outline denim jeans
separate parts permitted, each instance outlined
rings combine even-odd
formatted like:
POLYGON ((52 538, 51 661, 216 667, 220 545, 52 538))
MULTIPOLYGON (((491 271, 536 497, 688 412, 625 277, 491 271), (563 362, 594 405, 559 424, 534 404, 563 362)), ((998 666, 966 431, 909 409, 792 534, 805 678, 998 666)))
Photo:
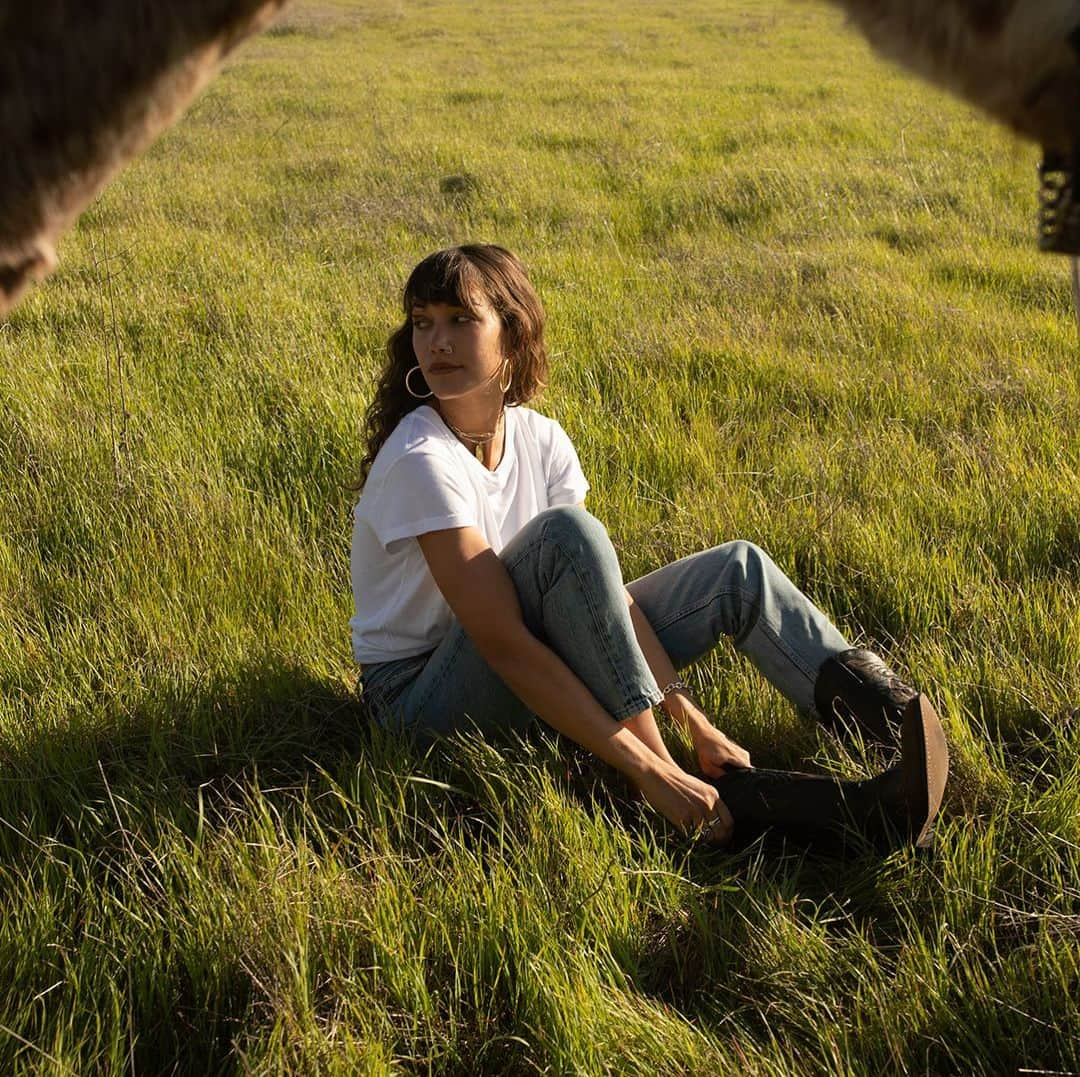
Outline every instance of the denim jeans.
MULTIPOLYGON (((797 708, 812 711, 814 680, 824 660, 849 648, 843 637, 760 548, 736 540, 677 561, 626 585, 677 669, 707 654, 725 635, 797 708)), ((661 701, 662 694, 636 641, 617 558, 604 526, 581 507, 562 507, 545 511, 529 522, 499 554, 516 589, 526 627, 560 656, 615 720, 628 718, 661 701)), ((457 623, 437 647, 427 654, 363 667, 364 694, 377 720, 386 727, 411 732, 421 743, 470 725, 485 733, 521 731, 536 717, 492 670, 457 623)))

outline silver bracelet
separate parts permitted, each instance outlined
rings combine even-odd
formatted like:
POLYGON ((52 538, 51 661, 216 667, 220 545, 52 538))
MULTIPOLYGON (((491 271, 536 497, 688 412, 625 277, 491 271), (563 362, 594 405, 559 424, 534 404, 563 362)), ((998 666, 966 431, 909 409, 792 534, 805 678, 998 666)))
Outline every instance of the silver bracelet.
POLYGON ((689 693, 689 686, 682 681, 677 679, 668 684, 661 689, 662 695, 666 698, 670 693, 681 690, 689 693))

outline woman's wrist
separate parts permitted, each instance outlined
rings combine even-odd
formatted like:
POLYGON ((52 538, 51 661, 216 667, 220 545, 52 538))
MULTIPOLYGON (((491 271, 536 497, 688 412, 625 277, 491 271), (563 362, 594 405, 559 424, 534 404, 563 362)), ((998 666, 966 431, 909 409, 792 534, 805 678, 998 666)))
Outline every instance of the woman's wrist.
POLYGON ((689 734, 692 742, 696 748, 716 733, 716 729, 709 717, 687 696, 674 701, 672 707, 668 712, 672 719, 682 726, 689 734))
POLYGON ((681 724, 693 728, 703 723, 708 725, 708 720, 697 705, 687 687, 681 682, 676 682, 663 688, 664 697, 661 705, 670 718, 681 724))
POLYGON ((607 756, 605 760, 617 769, 634 784, 638 784, 663 768, 664 762, 652 749, 645 744, 624 724, 620 722, 611 736, 605 753, 596 752, 595 754, 607 756))

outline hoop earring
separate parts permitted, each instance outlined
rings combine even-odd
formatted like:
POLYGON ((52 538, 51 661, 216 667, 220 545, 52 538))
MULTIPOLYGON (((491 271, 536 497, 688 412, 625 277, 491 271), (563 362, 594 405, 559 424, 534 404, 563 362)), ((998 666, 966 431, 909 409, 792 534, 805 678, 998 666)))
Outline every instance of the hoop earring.
POLYGON ((408 370, 404 379, 406 391, 415 398, 420 399, 425 399, 433 395, 433 391, 429 389, 428 393, 419 393, 413 390, 410 383, 410 378, 416 373, 421 371, 419 363, 408 370))
POLYGON ((501 377, 499 388, 504 395, 508 392, 513 382, 513 369, 510 363, 509 359, 505 360, 505 365, 507 369, 508 375, 505 386, 502 382, 501 377))

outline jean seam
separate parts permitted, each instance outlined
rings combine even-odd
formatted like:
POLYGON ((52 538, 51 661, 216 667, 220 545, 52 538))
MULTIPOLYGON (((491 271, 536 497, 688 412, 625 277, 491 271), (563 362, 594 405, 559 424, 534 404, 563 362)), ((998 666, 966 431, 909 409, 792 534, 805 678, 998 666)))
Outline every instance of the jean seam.
POLYGON ((816 679, 815 672, 806 666, 796 652, 784 644, 779 635, 769 625, 761 625, 762 636, 769 641, 777 651, 783 655, 804 677, 812 686, 816 679))
MULTIPOLYGON (((610 648, 604 634, 600 634, 602 652, 618 684, 618 690, 624 701, 612 716, 620 720, 641 712, 646 707, 642 706, 633 711, 627 708, 636 705, 639 700, 644 700, 649 707, 663 699, 662 694, 658 690, 654 697, 648 690, 641 692, 624 677, 616 657, 610 648)), ((584 598, 593 624, 598 620, 597 611, 590 588, 586 583, 574 560, 556 536, 549 534, 546 520, 539 536, 527 545, 513 561, 507 563, 508 568, 516 567, 527 554, 547 541, 557 548, 574 575, 580 592, 584 598)))
POLYGON ((632 697, 630 701, 614 711, 611 716, 621 722, 633 717, 659 704, 664 699, 662 694, 659 690, 655 693, 643 693, 632 697))
MULTIPOLYGON (((647 694, 640 691, 624 677, 622 671, 605 635, 601 633, 601 648, 619 685, 620 695, 624 698, 624 703, 617 713, 619 714, 638 699, 647 698, 647 694)), ((598 621, 597 609, 590 591, 572 556, 569 555, 557 537, 552 536, 549 541, 559 549, 573 574, 589 608, 590 616, 594 624, 598 621)), ((545 524, 543 535, 548 530, 545 524)), ((639 713, 640 709, 629 714, 639 713)), ((635 639, 631 645, 637 644, 635 639)))
POLYGON ((686 605, 673 612, 665 619, 657 622, 654 626, 654 631, 658 633, 669 628, 689 614, 697 612, 711 605, 719 599, 736 594, 745 601, 744 592, 738 588, 729 588, 715 592, 706 598, 686 605))

